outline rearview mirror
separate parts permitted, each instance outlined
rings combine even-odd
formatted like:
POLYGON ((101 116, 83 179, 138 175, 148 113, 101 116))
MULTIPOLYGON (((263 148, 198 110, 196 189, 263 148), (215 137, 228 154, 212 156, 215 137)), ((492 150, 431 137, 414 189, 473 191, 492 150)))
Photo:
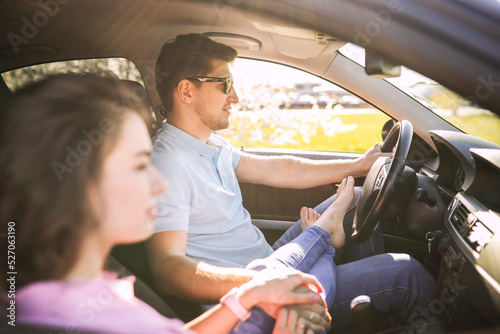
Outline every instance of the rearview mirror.
POLYGON ((396 64, 384 57, 373 51, 366 49, 365 52, 365 71, 368 75, 380 78, 400 77, 401 73, 401 65, 396 64))

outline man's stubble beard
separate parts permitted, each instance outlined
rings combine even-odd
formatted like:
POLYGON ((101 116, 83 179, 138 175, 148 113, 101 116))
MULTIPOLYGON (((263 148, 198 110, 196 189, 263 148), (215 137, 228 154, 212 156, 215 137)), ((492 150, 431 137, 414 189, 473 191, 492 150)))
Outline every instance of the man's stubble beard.
POLYGON ((217 131, 227 129, 230 123, 228 117, 224 117, 222 109, 218 114, 220 118, 217 118, 212 114, 209 113, 205 104, 203 103, 196 103, 195 110, 199 118, 202 123, 213 131, 217 131))

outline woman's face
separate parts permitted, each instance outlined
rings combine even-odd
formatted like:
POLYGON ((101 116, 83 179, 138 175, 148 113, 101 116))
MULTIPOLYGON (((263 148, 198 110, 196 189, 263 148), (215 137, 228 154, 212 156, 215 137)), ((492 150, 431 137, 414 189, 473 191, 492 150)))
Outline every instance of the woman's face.
POLYGON ((123 243, 131 243, 141 241, 150 236, 152 232, 152 220, 155 215, 157 203, 156 196, 167 190, 167 183, 151 163, 150 154, 152 149, 151 140, 143 120, 136 113, 130 112, 125 115, 120 131, 113 148, 105 158, 100 181, 97 190, 97 215, 100 219, 103 235, 111 246, 123 243))

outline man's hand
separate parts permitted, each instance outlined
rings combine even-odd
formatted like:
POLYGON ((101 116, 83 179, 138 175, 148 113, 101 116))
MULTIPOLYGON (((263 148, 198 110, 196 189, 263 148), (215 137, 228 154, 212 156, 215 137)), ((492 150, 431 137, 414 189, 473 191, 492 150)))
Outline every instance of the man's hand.
POLYGON ((286 308, 282 308, 279 312, 277 317, 275 326, 272 334, 313 334, 313 329, 307 329, 306 333, 306 325, 304 319, 298 316, 298 312, 294 310, 290 310, 286 308))
POLYGON ((356 176, 366 176, 374 163, 378 158, 383 157, 391 157, 392 159, 393 153, 382 153, 381 151, 382 143, 377 142, 361 157, 357 161, 357 165, 359 166, 358 173, 356 173, 356 176))
MULTIPOLYGON (((330 329, 331 317, 327 310, 326 302, 322 299, 316 303, 312 304, 289 305, 284 307, 286 310, 297 312, 299 318, 302 319, 301 323, 304 323, 306 329, 310 329, 314 332, 318 332, 321 333, 326 332, 330 329)), ((309 289, 308 287, 303 286, 295 288, 295 291, 307 291, 304 289, 309 289)))

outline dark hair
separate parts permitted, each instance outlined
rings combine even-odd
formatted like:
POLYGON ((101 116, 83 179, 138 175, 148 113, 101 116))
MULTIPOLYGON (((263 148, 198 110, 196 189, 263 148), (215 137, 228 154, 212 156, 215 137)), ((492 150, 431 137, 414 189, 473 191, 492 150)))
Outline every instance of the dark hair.
MULTIPOLYGON (((138 96, 119 80, 92 74, 64 74, 47 78, 17 91, 9 100, 0 117, 0 179, 2 184, 0 192, 0 220, 6 230, 8 221, 15 228, 16 284, 18 288, 33 281, 62 278, 72 267, 76 261, 84 235, 99 225, 90 206, 88 195, 88 185, 99 181, 104 157, 116 142, 123 119, 127 113, 136 112, 150 125, 151 113, 138 96)), ((2 275, 9 271, 2 262, 2 275)), ((2 240, 2 248, 7 248, 5 240, 2 240)))
POLYGON ((173 40, 167 41, 163 46, 158 57, 156 64, 156 78, 157 90, 163 104, 164 111, 159 113, 165 118, 167 118, 167 113, 171 111, 173 107, 173 92, 178 83, 183 79, 190 76, 201 76, 206 75, 212 71, 212 60, 222 60, 228 63, 232 62, 237 56, 237 52, 232 48, 223 44, 214 41, 207 37, 200 34, 188 34, 186 35, 179 35, 173 40))

